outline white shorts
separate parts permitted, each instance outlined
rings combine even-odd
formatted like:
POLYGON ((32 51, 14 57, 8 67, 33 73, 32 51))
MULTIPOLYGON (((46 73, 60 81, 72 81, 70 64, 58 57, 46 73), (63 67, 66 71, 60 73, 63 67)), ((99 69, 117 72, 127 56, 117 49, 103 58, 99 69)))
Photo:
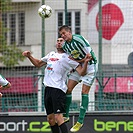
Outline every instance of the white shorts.
POLYGON ((84 76, 80 76, 77 71, 72 72, 69 76, 69 79, 71 79, 78 82, 82 81, 83 83, 84 84, 88 86, 91 86, 93 83, 96 76, 97 69, 97 65, 95 64, 90 64, 92 65, 88 65, 87 74, 84 76))

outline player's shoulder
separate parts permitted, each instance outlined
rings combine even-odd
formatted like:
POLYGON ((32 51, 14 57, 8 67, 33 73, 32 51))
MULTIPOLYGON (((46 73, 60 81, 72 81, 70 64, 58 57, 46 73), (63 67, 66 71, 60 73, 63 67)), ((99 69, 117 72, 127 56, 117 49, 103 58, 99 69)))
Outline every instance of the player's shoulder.
POLYGON ((47 53, 44 58, 47 58, 45 57, 49 58, 53 56, 55 56, 56 52, 54 51, 50 51, 52 52, 47 53))
POLYGON ((66 53, 64 53, 63 56, 67 57, 70 56, 66 53))
POLYGON ((83 38, 83 36, 79 34, 73 34, 73 36, 72 34, 73 38, 83 38))
POLYGON ((64 62, 68 62, 69 56, 68 54, 64 53, 62 53, 62 57, 61 57, 64 62))
POLYGON ((82 35, 76 34, 74 34, 72 35, 74 40, 80 40, 78 41, 84 40, 84 37, 82 35))
POLYGON ((88 40, 83 36, 78 34, 74 34, 73 37, 73 39, 83 44, 85 44, 90 45, 88 40))
POLYGON ((57 53, 55 51, 51 51, 49 54, 52 55, 57 53))
POLYGON ((70 56, 66 53, 62 53, 62 58, 68 58, 70 56))

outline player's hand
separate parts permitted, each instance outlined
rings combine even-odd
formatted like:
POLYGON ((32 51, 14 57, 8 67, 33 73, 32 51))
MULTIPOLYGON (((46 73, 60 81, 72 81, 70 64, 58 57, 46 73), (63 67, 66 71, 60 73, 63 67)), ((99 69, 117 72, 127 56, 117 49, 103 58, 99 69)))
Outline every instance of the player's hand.
POLYGON ((90 59, 91 60, 92 60, 92 56, 89 52, 87 55, 86 53, 86 58, 90 59))
POLYGON ((92 60, 93 59, 90 53, 86 54, 85 58, 80 60, 76 60, 70 56, 69 57, 70 59, 78 62, 79 63, 81 63, 87 61, 88 62, 92 60))
POLYGON ((75 59, 73 57, 69 55, 69 57, 68 58, 75 61, 75 59))
POLYGON ((24 56, 29 57, 31 56, 31 52, 29 51, 25 51, 21 54, 24 56))
POLYGON ((0 90, 4 89, 2 88, 4 87, 0 85, 0 90))
POLYGON ((88 62, 91 60, 92 60, 92 58, 91 54, 88 53, 87 55, 86 53, 85 60, 83 61, 88 62))
POLYGON ((0 99, 2 97, 2 93, 0 91, 0 99))

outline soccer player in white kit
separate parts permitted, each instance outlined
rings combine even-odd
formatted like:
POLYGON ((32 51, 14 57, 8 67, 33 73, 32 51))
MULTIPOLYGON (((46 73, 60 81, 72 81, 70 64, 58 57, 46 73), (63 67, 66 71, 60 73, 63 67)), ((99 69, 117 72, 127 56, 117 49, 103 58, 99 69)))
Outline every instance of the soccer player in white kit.
POLYGON ((53 51, 49 53, 44 57, 39 60, 35 58, 32 56, 31 55, 30 51, 25 51, 21 54, 24 56, 28 57, 32 64, 38 67, 40 67, 44 65, 46 65, 43 83, 45 86, 45 94, 44 98, 45 102, 44 101, 47 115, 47 119, 50 125, 52 132, 53 133, 59 133, 59 128, 61 131, 61 133, 68 133, 68 130, 63 117, 63 113, 65 113, 66 94, 67 88, 66 81, 67 77, 67 73, 70 71, 70 67, 71 69, 75 69, 80 75, 85 75, 86 73, 88 61, 92 60, 91 59, 91 56, 87 56, 83 67, 77 62, 73 60, 70 59, 68 54, 65 53, 62 48, 62 43, 64 42, 63 38, 58 38, 57 40, 56 49, 57 47, 57 52, 55 52, 53 51))
MULTIPOLYGON (((7 78, 3 77, 0 73, 0 90, 7 89, 5 88, 10 88, 11 86, 10 82, 7 80, 5 79, 7 78)), ((0 91, 0 97, 2 97, 2 93, 0 91)))

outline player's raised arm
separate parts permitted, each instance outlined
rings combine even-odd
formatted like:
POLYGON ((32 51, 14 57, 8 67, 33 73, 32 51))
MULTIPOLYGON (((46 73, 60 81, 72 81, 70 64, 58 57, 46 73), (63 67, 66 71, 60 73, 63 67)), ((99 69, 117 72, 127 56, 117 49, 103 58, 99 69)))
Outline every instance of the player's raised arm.
POLYGON ((9 81, 8 84, 4 86, 0 85, 0 90, 3 89, 10 88, 11 87, 11 83, 9 81))
POLYGON ((83 63, 86 59, 87 56, 89 58, 89 61, 93 59, 90 53, 88 53, 87 55, 86 53, 86 57, 80 60, 77 60, 70 56, 68 57, 73 60, 74 60, 79 63, 83 63))
POLYGON ((87 56, 84 58, 84 63, 82 67, 79 65, 76 69, 77 72, 82 76, 86 75, 87 71, 88 62, 93 58, 89 55, 85 55, 87 56))
POLYGON ((44 62, 41 60, 37 59, 32 56, 30 51, 25 51, 21 54, 24 56, 28 58, 34 66, 39 67, 43 67, 41 66, 46 65, 46 62, 44 62))
POLYGON ((2 93, 0 91, 0 99, 2 97, 2 93))
MULTIPOLYGON (((11 83, 5 78, 0 74, 0 91, 3 89, 6 89, 11 87, 11 83)), ((2 97, 2 93, 0 92, 0 97, 2 97)))

